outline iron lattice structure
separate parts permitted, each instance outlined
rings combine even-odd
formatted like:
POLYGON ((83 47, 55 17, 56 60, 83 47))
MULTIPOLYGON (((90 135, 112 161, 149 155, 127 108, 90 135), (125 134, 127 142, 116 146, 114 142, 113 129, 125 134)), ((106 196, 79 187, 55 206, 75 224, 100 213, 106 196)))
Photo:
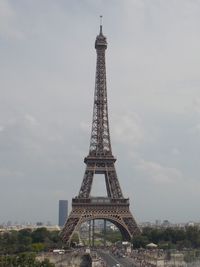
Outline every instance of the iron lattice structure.
POLYGON ((84 160, 86 167, 81 187, 78 196, 72 199, 72 210, 65 224, 61 233, 62 239, 65 242, 70 242, 73 233, 78 230, 81 224, 87 221, 95 219, 102 219, 107 220, 115 224, 119 229, 124 239, 129 241, 135 235, 141 233, 129 209, 129 199, 123 197, 114 164, 116 160, 112 154, 109 128, 107 95, 106 76, 105 51, 107 47, 107 41, 102 32, 102 25, 100 25, 100 32, 95 41, 95 48, 97 53, 96 74, 94 101, 92 127, 89 152, 88 156, 84 160), (94 174, 104 174, 107 194, 107 197, 90 197, 94 174))

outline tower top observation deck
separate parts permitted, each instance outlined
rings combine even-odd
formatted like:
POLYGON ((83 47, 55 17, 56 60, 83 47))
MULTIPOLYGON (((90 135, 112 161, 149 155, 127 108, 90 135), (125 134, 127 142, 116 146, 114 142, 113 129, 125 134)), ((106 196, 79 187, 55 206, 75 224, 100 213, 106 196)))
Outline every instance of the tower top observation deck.
POLYGON ((102 29, 103 25, 102 27, 102 16, 100 16, 100 30, 99 35, 97 35, 95 43, 95 49, 106 49, 107 47, 107 42, 106 38, 103 34, 102 29))

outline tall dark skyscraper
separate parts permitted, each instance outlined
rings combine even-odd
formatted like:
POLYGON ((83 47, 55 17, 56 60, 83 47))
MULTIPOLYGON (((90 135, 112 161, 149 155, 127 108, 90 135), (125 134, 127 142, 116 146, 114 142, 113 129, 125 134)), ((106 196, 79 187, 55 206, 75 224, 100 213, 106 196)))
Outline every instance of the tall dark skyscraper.
POLYGON ((59 200, 59 220, 58 224, 60 227, 64 226, 65 223, 68 216, 68 200, 59 200))

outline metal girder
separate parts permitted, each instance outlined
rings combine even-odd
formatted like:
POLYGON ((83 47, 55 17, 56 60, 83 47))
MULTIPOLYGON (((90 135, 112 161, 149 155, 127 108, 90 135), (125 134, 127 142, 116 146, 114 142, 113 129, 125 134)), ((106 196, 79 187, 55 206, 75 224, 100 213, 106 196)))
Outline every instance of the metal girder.
POLYGON ((109 128, 107 96, 106 75, 105 56, 105 51, 107 47, 106 37, 102 33, 102 25, 100 28, 100 33, 97 37, 95 43, 95 47, 97 54, 96 74, 94 100, 92 125, 89 154, 84 160, 86 168, 80 190, 78 196, 72 200, 72 210, 67 221, 66 222, 61 234, 62 238, 64 242, 69 242, 73 234, 79 227, 82 223, 88 220, 99 219, 105 219, 114 223, 120 230, 124 239, 129 240, 131 239, 133 235, 141 233, 129 209, 129 200, 124 198, 122 192, 117 175, 114 164, 116 160, 113 156, 112 153, 109 128), (107 193, 107 198, 92 198, 90 196, 94 174, 100 174, 104 174, 107 193))
POLYGON ((117 205, 108 205, 110 204, 105 205, 101 204, 97 205, 94 203, 90 205, 83 203, 72 207, 72 211, 64 227, 65 231, 62 232, 62 240, 69 243, 74 232, 78 230, 81 224, 87 221, 98 219, 105 219, 111 222, 118 227, 121 233, 124 240, 130 241, 133 236, 141 233, 132 215, 129 210, 129 205, 125 204, 121 206, 117 205))

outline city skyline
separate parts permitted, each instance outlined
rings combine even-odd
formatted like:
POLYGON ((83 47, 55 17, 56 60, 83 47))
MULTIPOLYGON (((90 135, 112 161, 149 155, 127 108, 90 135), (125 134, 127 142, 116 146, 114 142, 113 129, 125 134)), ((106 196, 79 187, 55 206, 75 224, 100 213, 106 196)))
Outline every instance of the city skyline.
MULTIPOLYGON (((200 196, 199 165, 200 151, 199 147, 200 123, 200 63, 198 49, 200 42, 199 28, 200 24, 199 12, 200 3, 196 1, 182 0, 166 2, 138 0, 122 2, 114 1, 76 1, 72 2, 50 0, 29 2, 22 0, 17 2, 12 0, 8 1, 3 0, 0 4, 0 54, 2 59, 0 63, 1 76, 0 103, 1 108, 0 119, 0 196, 1 220, 24 221, 57 221, 57 203, 60 198, 71 200, 78 192, 85 166, 83 160, 88 153, 92 116, 93 97, 95 74, 95 57, 94 41, 99 29, 99 15, 103 13, 103 31, 108 40, 108 47, 106 55, 110 128, 113 152, 117 159, 116 165, 119 181, 125 196, 130 198, 131 210, 138 221, 152 221, 156 218, 177 222, 198 221, 200 196)), ((93 192, 103 194, 103 184, 96 182, 93 192)))

